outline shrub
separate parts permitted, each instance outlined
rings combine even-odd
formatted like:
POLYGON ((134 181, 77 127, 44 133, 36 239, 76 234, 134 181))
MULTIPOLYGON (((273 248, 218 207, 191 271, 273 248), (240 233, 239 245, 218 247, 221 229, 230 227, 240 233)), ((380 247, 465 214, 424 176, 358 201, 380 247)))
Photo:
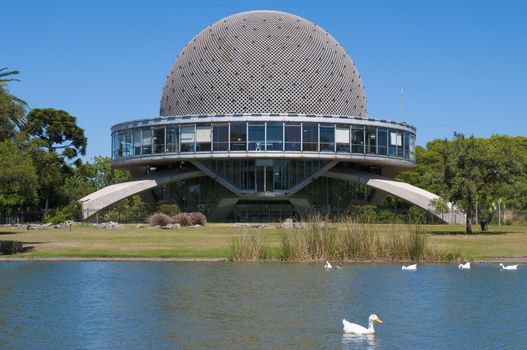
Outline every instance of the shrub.
POLYGON ((68 220, 78 221, 82 219, 82 210, 79 202, 73 202, 62 208, 58 208, 52 211, 51 214, 43 218, 43 221, 51 223, 52 225, 56 225, 64 222, 68 220))
POLYGON ((166 214, 162 213, 156 213, 148 217, 148 221, 150 225, 155 226, 165 226, 169 224, 173 223, 173 221, 171 217, 166 214))
POLYGON ((179 208, 177 204, 159 204, 158 207, 158 211, 165 213, 171 216, 173 216, 179 213, 179 208))
POLYGON ((192 212, 190 214, 192 225, 199 225, 203 226, 206 224, 207 220, 206 216, 203 213, 199 212, 192 212))
POLYGON ((179 213, 172 217, 173 222, 179 224, 183 226, 188 226, 192 225, 192 219, 190 214, 188 213, 179 213))
POLYGON ((0 254, 15 254, 23 250, 23 243, 19 241, 0 241, 0 254))

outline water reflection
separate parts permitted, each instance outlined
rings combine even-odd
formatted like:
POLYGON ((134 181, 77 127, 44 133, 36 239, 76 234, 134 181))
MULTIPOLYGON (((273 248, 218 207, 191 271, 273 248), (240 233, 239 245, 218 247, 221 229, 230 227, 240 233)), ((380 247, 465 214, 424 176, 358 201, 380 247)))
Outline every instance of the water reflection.
POLYGON ((365 349, 369 350, 374 349, 379 349, 380 342, 375 338, 374 334, 361 335, 353 334, 343 334, 341 342, 343 350, 360 349, 365 349))

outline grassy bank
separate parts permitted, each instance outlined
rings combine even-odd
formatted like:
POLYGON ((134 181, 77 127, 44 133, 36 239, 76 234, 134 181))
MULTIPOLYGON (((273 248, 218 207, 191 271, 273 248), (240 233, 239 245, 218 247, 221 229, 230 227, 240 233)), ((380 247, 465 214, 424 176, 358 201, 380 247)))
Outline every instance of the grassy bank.
MULTIPOLYGON (((179 230, 166 230, 150 228, 137 229, 132 225, 127 225, 121 230, 96 229, 88 225, 73 226, 71 233, 68 229, 27 230, 23 228, 0 227, 0 240, 19 240, 34 249, 14 256, 28 258, 61 258, 65 257, 108 258, 228 258, 232 256, 240 260, 257 260, 263 257, 267 258, 280 259, 285 253, 289 260, 301 260, 321 258, 327 253, 332 260, 342 258, 339 252, 340 241, 335 241, 335 237, 342 239, 342 224, 337 225, 338 233, 333 237, 320 237, 315 231, 309 232, 309 228, 302 231, 296 230, 282 231, 277 227, 256 229, 252 228, 236 229, 230 224, 210 224, 202 228, 183 228, 179 230), (253 238, 253 247, 246 256, 237 256, 233 254, 236 245, 253 238), (313 240, 319 239, 319 244, 313 244, 311 251, 295 241, 302 235, 313 240), (318 252, 314 255, 305 252, 318 252)), ((420 227, 419 235, 425 235, 427 248, 442 254, 458 254, 467 259, 480 259, 500 257, 527 257, 527 226, 504 226, 500 228, 491 226, 489 232, 466 236, 463 226, 433 225, 420 227)), ((354 232, 358 235, 365 234, 366 238, 355 241, 362 244, 369 239, 377 240, 377 247, 369 252, 376 252, 368 257, 348 243, 349 256, 377 260, 390 260, 385 250, 377 248, 388 246, 396 247, 402 240, 394 238, 397 233, 393 225, 370 225, 361 232, 354 232), (374 231, 377 238, 371 238, 367 230, 374 231), (378 243, 384 239, 386 243, 378 243)), ((401 248, 393 248, 392 253, 406 251, 401 248)), ((420 260, 438 260, 428 257, 420 260)), ((401 261, 406 259, 400 254, 401 261)), ((1 258, 13 258, 8 255, 1 258)))

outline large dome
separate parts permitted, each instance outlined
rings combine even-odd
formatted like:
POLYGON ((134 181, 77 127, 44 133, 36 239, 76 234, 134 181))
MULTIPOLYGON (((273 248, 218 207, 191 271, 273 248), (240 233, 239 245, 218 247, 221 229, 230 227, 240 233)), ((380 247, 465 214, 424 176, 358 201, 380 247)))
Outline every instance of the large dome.
POLYGON ((240 13, 224 18, 201 31, 179 54, 168 76, 163 91, 160 110, 161 116, 178 115, 249 113, 282 113, 293 112, 305 114, 324 114, 358 116, 367 117, 366 101, 361 79, 356 67, 342 46, 327 32, 315 24, 295 15, 274 11, 253 11, 240 13))

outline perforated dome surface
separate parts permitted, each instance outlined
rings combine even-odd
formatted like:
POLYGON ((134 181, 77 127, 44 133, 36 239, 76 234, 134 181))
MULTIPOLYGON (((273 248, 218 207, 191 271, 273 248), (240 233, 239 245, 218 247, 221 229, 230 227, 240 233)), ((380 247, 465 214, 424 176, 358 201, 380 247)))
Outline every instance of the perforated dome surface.
POLYGON ((350 57, 343 48, 331 35, 315 24, 295 15, 273 11, 253 11, 240 13, 224 18, 201 31, 179 54, 167 78, 162 97, 160 111, 161 116, 176 115, 247 113, 283 113, 292 112, 310 114, 325 114, 359 116, 367 117, 366 100, 360 76, 350 57))

